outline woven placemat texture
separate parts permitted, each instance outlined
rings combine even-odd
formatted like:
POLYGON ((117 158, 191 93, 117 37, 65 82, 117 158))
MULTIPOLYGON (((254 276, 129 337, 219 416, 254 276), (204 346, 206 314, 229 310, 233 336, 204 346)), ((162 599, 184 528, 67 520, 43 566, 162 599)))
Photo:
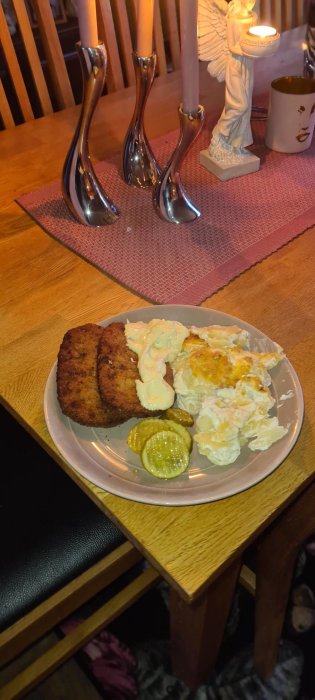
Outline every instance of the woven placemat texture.
MULTIPOLYGON (((120 177, 119 157, 108 162, 97 163, 95 169, 105 190, 121 211, 121 216, 115 224, 100 228, 79 225, 69 213, 62 197, 60 182, 53 183, 20 197, 17 201, 40 225, 44 230, 88 261, 144 298, 157 303, 198 304, 251 266, 270 254, 315 223, 314 180, 314 159, 315 143, 305 152, 298 154, 282 154, 270 151, 264 145, 265 122, 253 122, 254 145, 251 150, 262 159, 259 172, 222 182, 199 165, 199 152, 209 145, 211 126, 209 122, 186 157, 181 172, 181 179, 190 198, 202 211, 201 217, 190 224, 175 225, 161 220, 154 211, 151 192, 143 191, 127 186, 120 177)), ((178 130, 152 142, 152 147, 160 164, 165 165, 177 143, 178 130)))

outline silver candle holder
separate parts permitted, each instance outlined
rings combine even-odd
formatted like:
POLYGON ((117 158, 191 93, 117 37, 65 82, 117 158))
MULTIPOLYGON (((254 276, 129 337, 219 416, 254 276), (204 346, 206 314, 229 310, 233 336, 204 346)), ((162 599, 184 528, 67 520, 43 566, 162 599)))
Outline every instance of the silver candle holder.
POLYGON ((90 124, 98 101, 102 93, 106 77, 107 57, 105 46, 101 43, 95 47, 83 47, 79 41, 76 45, 80 61, 83 84, 83 95, 81 111, 77 127, 64 164, 62 175, 62 191, 64 199, 70 211, 77 220, 82 224, 98 227, 114 223, 119 216, 119 211, 103 189, 96 175, 89 155, 88 140, 90 124))
POLYGON ((146 103, 151 89, 156 69, 156 53, 149 56, 140 56, 136 53, 133 53, 133 61, 135 70, 136 82, 136 101, 133 116, 126 134, 122 151, 122 172, 124 181, 128 184, 142 189, 154 186, 158 181, 160 174, 160 169, 147 139, 144 126, 144 115, 146 103))
POLYGON ((197 138, 203 126, 205 117, 205 110, 200 104, 196 113, 184 113, 181 105, 179 109, 180 133, 177 145, 168 163, 164 169, 156 186, 153 193, 153 204, 158 215, 163 219, 176 224, 187 223, 191 222, 200 216, 201 213, 195 205, 190 200, 185 190, 182 185, 180 175, 180 168, 189 150, 194 142, 197 138))

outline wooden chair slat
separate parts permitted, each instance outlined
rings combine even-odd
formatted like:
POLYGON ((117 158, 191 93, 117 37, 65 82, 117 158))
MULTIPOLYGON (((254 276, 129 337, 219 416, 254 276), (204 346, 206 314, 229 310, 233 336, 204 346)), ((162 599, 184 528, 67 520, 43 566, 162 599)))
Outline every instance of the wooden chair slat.
POLYGON ((261 0, 261 18, 264 23, 271 23, 271 4, 270 0, 261 0))
POLYGON ((119 53, 117 44, 115 27, 110 2, 110 0, 98 0, 98 15, 99 37, 105 44, 108 56, 108 63, 106 84, 109 92, 112 92, 120 89, 124 87, 124 82, 119 53))
POLYGON ((16 55, 10 33, 6 21, 2 4, 0 4, 0 40, 11 78, 22 113, 23 117, 26 121, 32 120, 34 116, 33 112, 19 64, 16 55))
POLYGON ((181 60, 180 41, 176 5, 175 0, 166 0, 163 7, 164 7, 165 16, 167 21, 167 32, 170 46, 170 50, 172 65, 173 70, 179 69, 181 65, 181 60))
POLYGON ((259 13, 260 19, 265 23, 269 23, 276 27, 278 31, 283 31, 302 24, 306 21, 307 7, 308 3, 303 0, 260 0, 259 7, 260 5, 259 13))
POLYGON ((272 24, 277 30, 277 31, 281 32, 283 28, 283 12, 281 4, 281 2, 277 1, 279 2, 274 3, 272 14, 272 24))
POLYGON ((128 7, 134 22, 134 27, 136 23, 136 22, 138 6, 138 0, 127 0, 127 3, 129 3, 128 7))
POLYGON ((132 59, 133 47, 131 35, 129 19, 125 0, 111 0, 115 15, 114 21, 117 29, 116 33, 119 39, 119 46, 120 46, 123 59, 124 70, 126 78, 126 82, 128 86, 135 84, 135 73, 132 59))
POLYGON ((296 25, 300 25, 304 23, 306 20, 306 11, 305 7, 306 3, 302 0, 296 0, 296 25))
POLYGON ((256 576, 254 572, 246 565, 242 565, 239 578, 239 582, 251 595, 255 596, 256 586, 256 576))
MULTIPOLYGON (((59 36, 49 0, 31 0, 49 72, 48 81, 35 41, 34 29, 24 0, 12 0, 20 35, 24 45, 31 86, 29 93, 17 57, 15 39, 11 38, 5 14, 0 0, 0 39, 14 90, 20 107, 23 120, 27 121, 34 118, 34 112, 38 116, 38 101, 40 106, 40 114, 47 115, 55 110, 74 106, 75 101, 59 36)), ((106 46, 108 61, 106 80, 107 92, 112 92, 135 84, 136 78, 132 56, 137 44, 136 39, 138 0, 97 0, 97 13, 100 39, 106 46)), ((181 64, 179 22, 179 0, 155 0, 154 7, 153 38, 153 46, 157 56, 157 74, 163 75, 172 70, 179 69, 181 64)), ((5 101, 3 95, 8 83, 2 82, 2 121, 5 128, 17 120, 11 100, 11 83, 5 101)), ((78 60, 78 74, 80 77, 80 69, 78 60)))
POLYGON ((32 0, 37 17, 38 24, 48 63, 49 70, 57 97, 58 104, 61 109, 73 106, 75 102, 67 70, 51 8, 48 0, 32 0))
POLYGON ((24 45, 26 50, 28 60, 43 113, 45 115, 53 112, 53 108, 47 87, 43 71, 36 46, 33 33, 31 28, 28 14, 24 3, 21 3, 20 0, 12 0, 24 45))
POLYGON ((290 28, 294 26, 294 11, 292 0, 284 0, 284 4, 283 13, 284 17, 283 22, 283 26, 284 30, 290 29, 290 28))
POLYGON ((4 124, 5 128, 10 128, 15 126, 15 124, 11 111, 5 92, 3 86, 1 79, 0 80, 0 114, 4 124))
POLYGON ((161 14, 159 2, 155 0, 154 9, 154 25, 153 30, 155 50, 157 55, 157 70, 159 75, 167 74, 167 64, 163 32, 161 14))

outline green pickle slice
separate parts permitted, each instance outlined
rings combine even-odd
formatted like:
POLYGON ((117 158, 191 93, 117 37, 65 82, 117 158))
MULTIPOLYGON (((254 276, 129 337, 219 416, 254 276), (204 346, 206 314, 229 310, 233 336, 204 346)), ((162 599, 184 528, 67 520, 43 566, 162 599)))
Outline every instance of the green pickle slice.
POLYGON ((174 478, 182 474, 187 468, 189 464, 189 450, 183 439, 178 433, 171 430, 163 430, 154 434, 146 440, 141 453, 141 460, 146 470, 156 477, 164 479, 169 479, 174 478))
POLYGON ((190 453, 192 449, 192 437, 188 430, 182 425, 172 420, 167 419, 164 421, 167 425, 166 430, 171 430, 179 434, 181 438, 182 438, 188 449, 190 453))
POLYGON ((140 421, 130 430, 128 434, 127 441, 128 445, 135 453, 140 454, 147 439, 151 437, 155 433, 159 431, 167 429, 166 426, 166 420, 161 419, 153 417, 149 417, 144 419, 140 421))
POLYGON ((179 424, 180 424, 186 427, 192 427, 194 423, 194 419, 192 415, 188 412, 181 408, 171 407, 165 411, 164 415, 166 419, 172 420, 179 424))

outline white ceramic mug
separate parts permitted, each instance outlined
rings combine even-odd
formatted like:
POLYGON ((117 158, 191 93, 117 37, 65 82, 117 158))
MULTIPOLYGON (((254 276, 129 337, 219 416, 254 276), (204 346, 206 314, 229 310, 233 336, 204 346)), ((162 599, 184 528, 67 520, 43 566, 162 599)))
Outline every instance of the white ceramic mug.
POLYGON ((315 122, 315 79, 300 76, 285 76, 272 80, 265 141, 267 146, 273 150, 286 153, 294 153, 306 150, 311 144, 315 122))

